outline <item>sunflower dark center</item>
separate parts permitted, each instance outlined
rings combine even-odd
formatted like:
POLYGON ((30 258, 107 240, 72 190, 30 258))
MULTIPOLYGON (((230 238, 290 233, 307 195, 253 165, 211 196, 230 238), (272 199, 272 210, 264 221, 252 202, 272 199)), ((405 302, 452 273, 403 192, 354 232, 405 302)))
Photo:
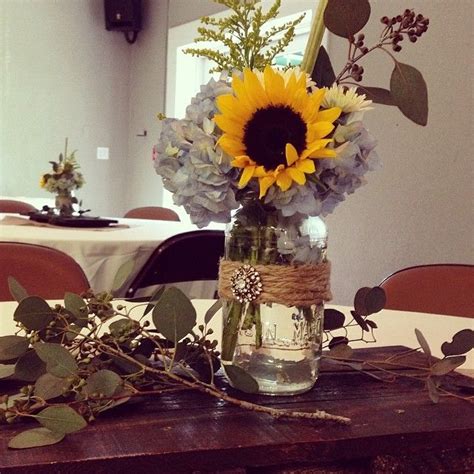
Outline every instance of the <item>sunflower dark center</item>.
POLYGON ((263 165, 267 170, 274 169, 281 164, 286 165, 286 159, 285 148, 287 143, 291 143, 300 155, 306 146, 306 125, 300 115, 287 106, 270 106, 263 109, 258 109, 247 123, 244 132, 244 137, 243 141, 246 148, 247 155, 259 165, 263 165))

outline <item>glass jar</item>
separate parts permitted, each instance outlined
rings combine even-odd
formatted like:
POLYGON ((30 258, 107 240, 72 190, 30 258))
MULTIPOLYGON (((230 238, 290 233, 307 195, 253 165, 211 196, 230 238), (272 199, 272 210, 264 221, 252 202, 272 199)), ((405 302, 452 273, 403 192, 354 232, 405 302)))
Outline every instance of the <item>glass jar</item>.
POLYGON ((58 193, 55 198, 55 205, 56 209, 60 216, 65 217, 69 217, 73 215, 74 211, 74 204, 77 203, 77 199, 76 199, 71 191, 64 190, 58 193))
POLYGON ((220 294, 223 299, 223 315, 222 364, 240 367, 258 382, 259 393, 269 395, 292 395, 304 392, 312 388, 318 376, 321 353, 324 307, 323 301, 308 300, 307 288, 311 287, 311 274, 307 274, 306 269, 313 271, 326 265, 327 233, 325 223, 318 217, 284 218, 276 212, 257 215, 243 208, 226 229, 225 260, 234 270, 230 278, 232 297, 228 290, 221 292, 221 285, 226 283, 220 282, 220 294), (246 281, 256 283, 256 294, 261 290, 262 294, 252 301, 239 300, 246 281), (267 288, 275 297, 265 294, 267 288), (298 293, 304 294, 303 299, 299 299, 298 293))

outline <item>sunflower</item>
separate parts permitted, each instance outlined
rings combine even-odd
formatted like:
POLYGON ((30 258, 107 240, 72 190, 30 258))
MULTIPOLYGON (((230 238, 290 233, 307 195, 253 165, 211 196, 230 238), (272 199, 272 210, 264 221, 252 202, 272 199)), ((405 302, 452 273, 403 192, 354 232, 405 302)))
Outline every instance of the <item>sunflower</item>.
POLYGON ((235 74, 232 81, 233 94, 222 95, 217 98, 217 107, 221 113, 213 117, 223 133, 218 142, 222 149, 233 158, 231 165, 242 170, 239 182, 239 188, 245 187, 253 177, 259 180, 260 198, 265 196, 269 188, 275 183, 283 191, 289 190, 293 182, 303 186, 306 182, 306 175, 316 171, 314 159, 335 157, 337 153, 326 146, 334 140, 326 138, 334 128, 333 122, 338 118, 342 111, 337 106, 326 110, 319 110, 325 92, 322 88, 312 93, 307 91, 305 74, 291 73, 282 73, 267 66, 261 76, 249 69, 245 69, 241 78, 235 74))

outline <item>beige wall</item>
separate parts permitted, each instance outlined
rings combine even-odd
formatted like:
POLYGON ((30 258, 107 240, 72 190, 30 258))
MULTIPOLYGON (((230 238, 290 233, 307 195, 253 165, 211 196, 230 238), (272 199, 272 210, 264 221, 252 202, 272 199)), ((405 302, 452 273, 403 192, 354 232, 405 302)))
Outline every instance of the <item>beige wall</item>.
POLYGON ((122 212, 124 203, 124 175, 130 171, 125 167, 128 146, 129 112, 129 73, 130 55, 134 45, 129 45, 121 34, 106 31, 104 25, 103 2, 95 0, 0 0, 0 94, 1 98, 0 121, 0 195, 40 197, 51 198, 50 194, 39 188, 39 176, 50 168, 48 161, 57 159, 64 146, 64 138, 69 137, 70 148, 78 150, 77 155, 87 182, 86 186, 77 192, 86 207, 101 215, 113 215, 122 212), (110 161, 96 160, 96 148, 100 146, 110 148, 110 161))

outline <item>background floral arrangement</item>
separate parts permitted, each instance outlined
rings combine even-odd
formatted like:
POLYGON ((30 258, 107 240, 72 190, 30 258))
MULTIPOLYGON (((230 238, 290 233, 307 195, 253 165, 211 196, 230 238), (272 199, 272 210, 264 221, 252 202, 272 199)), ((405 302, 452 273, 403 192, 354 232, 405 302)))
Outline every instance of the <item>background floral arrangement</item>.
POLYGON ((220 41, 230 50, 225 55, 208 49, 189 49, 190 54, 205 56, 217 63, 215 70, 223 72, 218 80, 211 79, 192 100, 183 120, 165 118, 159 142, 155 148, 155 169, 162 178, 164 187, 173 194, 174 204, 183 206, 193 222, 202 228, 212 222, 229 222, 232 211, 251 199, 268 209, 273 209, 288 217, 328 215, 343 200, 366 182, 365 174, 380 165, 375 149, 376 142, 361 121, 373 102, 398 106, 407 117, 421 125, 426 125, 428 109, 426 85, 420 73, 414 67, 398 62, 393 55, 402 49, 401 41, 416 42, 428 28, 429 20, 409 9, 392 18, 382 17, 383 29, 377 42, 371 47, 366 46, 364 33, 359 33, 370 17, 370 3, 365 0, 322 0, 314 21, 301 69, 293 68, 283 71, 268 66, 276 55, 286 47, 294 36, 294 28, 301 18, 277 28, 264 30, 263 25, 278 14, 280 0, 266 13, 254 2, 240 2, 236 0, 214 0, 232 9, 232 14, 224 19, 203 18, 197 41, 220 41), (366 55, 377 49, 389 55, 394 61, 389 90, 357 85, 363 80, 364 68, 358 64, 366 55), (334 73, 329 56, 320 44, 325 27, 348 41, 348 61, 338 76, 334 73), (275 36, 283 31, 287 32, 281 39, 272 43, 275 36))
POLYGON ((82 172, 78 171, 80 167, 76 160, 74 151, 68 155, 67 152, 67 138, 66 140, 64 155, 60 154, 57 162, 53 161, 48 162, 52 164, 52 172, 50 172, 43 174, 40 180, 40 186, 50 192, 57 194, 67 194, 74 190, 81 188, 85 182, 82 172))

